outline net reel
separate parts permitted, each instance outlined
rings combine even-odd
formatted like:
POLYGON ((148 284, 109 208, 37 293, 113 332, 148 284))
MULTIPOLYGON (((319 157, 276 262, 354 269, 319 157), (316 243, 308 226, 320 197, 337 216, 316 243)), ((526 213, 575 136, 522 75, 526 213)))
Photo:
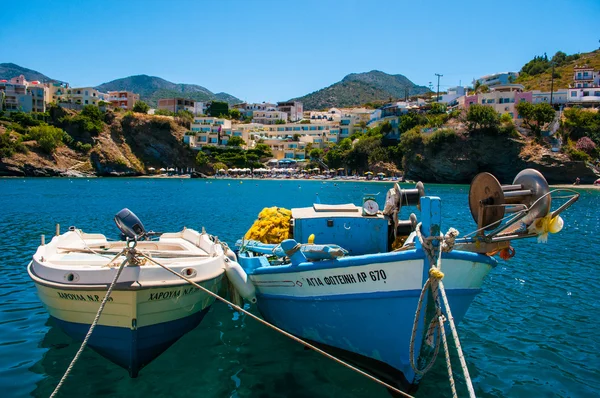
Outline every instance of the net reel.
POLYGON ((551 209, 551 199, 549 186, 543 175, 535 169, 525 169, 518 174, 511 185, 503 185, 491 174, 486 172, 476 175, 471 183, 469 193, 469 206, 473 217, 477 224, 480 236, 485 232, 499 227, 506 213, 515 213, 523 211, 522 215, 509 224, 505 225, 502 231, 506 231, 519 220, 528 227, 535 219, 547 216, 551 209))
POLYGON ((425 190, 422 182, 418 182, 413 189, 403 189, 396 183, 393 188, 389 189, 386 198, 383 214, 388 218, 390 227, 389 230, 389 243, 394 242, 398 237, 407 236, 416 229, 417 223, 417 219, 415 215, 411 214, 408 220, 399 220, 399 215, 403 206, 416 206, 420 211, 420 201, 421 197, 425 196, 425 190))

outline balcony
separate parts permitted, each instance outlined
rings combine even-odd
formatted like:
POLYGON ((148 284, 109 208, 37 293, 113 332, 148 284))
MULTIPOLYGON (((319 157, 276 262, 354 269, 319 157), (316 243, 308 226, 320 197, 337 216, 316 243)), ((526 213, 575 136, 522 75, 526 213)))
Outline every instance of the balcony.
POLYGON ((594 79, 595 78, 591 75, 586 75, 582 76, 577 76, 573 79, 576 81, 593 81, 594 79))

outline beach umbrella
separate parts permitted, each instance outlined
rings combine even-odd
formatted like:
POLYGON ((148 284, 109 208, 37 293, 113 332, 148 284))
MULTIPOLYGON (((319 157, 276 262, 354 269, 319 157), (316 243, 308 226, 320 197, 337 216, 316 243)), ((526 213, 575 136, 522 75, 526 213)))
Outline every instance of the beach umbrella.
POLYGON ((221 168, 222 169, 217 170, 220 172, 225 172, 225 170, 221 168))
POLYGON ((155 171, 155 168, 151 167, 147 169, 150 171, 155 171))
POLYGON ((344 171, 344 168, 341 167, 336 170, 340 171, 344 171))
POLYGON ((166 169, 164 168, 160 168, 161 173, 162 172, 166 171, 166 169))
POLYGON ((173 168, 169 168, 168 171, 175 171, 175 169, 173 168))
POLYGON ((364 175, 372 175, 373 173, 369 171, 364 173, 366 174, 364 175))
POLYGON ((381 172, 376 175, 380 176, 385 176, 385 173, 381 172))

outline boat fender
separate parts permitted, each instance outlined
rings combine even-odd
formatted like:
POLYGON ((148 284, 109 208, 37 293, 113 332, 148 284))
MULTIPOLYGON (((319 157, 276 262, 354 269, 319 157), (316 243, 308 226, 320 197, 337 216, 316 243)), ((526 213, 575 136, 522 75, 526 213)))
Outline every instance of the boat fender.
POLYGON ((308 238, 308 242, 306 243, 310 244, 313 244, 315 239, 315 235, 314 234, 310 234, 308 238))
POLYGON ((228 247, 227 247, 225 251, 225 256, 230 260, 234 262, 237 262, 237 257, 234 251, 228 247))
POLYGON ((254 285, 240 264, 235 261, 228 260, 230 261, 226 261, 226 268, 225 266, 226 275, 228 279, 243 298, 252 303, 257 303, 256 294, 254 285))

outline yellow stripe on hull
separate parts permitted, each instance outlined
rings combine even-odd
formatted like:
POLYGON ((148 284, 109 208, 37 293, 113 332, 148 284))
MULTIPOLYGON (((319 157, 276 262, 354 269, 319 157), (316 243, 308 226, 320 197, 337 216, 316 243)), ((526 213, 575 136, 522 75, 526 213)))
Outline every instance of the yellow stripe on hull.
MULTIPOLYGON (((184 282, 178 286, 160 287, 136 290, 113 290, 109 299, 99 320, 99 325, 127 328, 133 329, 175 320, 189 316, 210 306, 216 299, 202 291, 184 282)), ((36 283, 39 297, 51 316, 63 321, 86 324, 91 324, 105 295, 105 290, 65 290, 36 283)), ((216 278, 198 283, 216 294, 218 290, 222 277, 222 274, 216 278)))

